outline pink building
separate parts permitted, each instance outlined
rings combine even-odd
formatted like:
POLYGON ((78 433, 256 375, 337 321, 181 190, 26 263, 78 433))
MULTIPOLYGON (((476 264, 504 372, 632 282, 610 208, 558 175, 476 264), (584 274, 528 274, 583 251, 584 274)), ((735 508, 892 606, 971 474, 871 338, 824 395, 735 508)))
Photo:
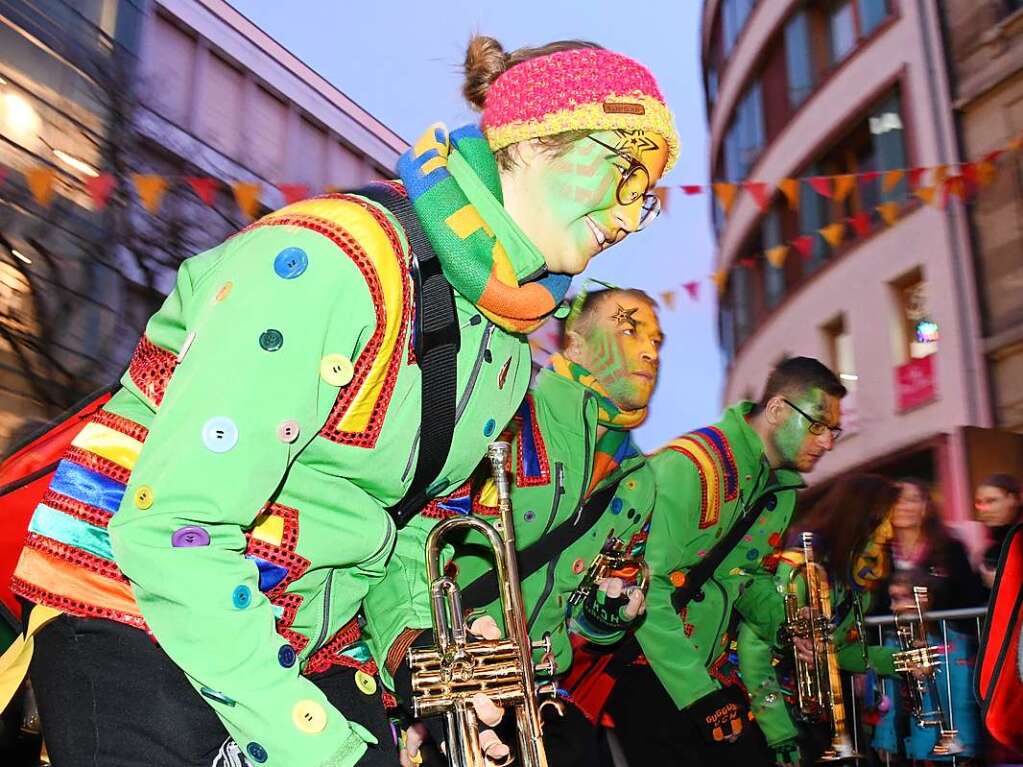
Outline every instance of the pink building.
POLYGON ((817 357, 838 371, 850 390, 843 415, 847 433, 810 479, 817 488, 842 472, 871 469, 894 475, 918 475, 935 481, 951 520, 967 520, 981 445, 999 436, 973 427, 990 427, 991 417, 968 226, 961 206, 924 205, 909 192, 906 178, 886 189, 884 171, 959 162, 939 19, 934 0, 843 0, 821 4, 784 0, 706 0, 703 9, 703 55, 711 138, 711 171, 714 181, 766 181, 772 190, 780 179, 800 178, 798 207, 778 190, 764 212, 748 192, 740 192, 727 218, 716 205, 714 216, 719 242, 718 268, 727 274, 720 301, 720 338, 727 365, 725 401, 757 396, 770 368, 782 357, 799 354, 817 357), (841 201, 818 194, 805 178, 862 173, 841 201), (804 235, 811 244, 805 258, 794 248, 772 264, 764 253, 804 235), (840 242, 831 245, 818 231, 837 222, 843 225, 828 232, 840 242), (897 209, 886 202, 898 202, 899 218, 890 225, 882 214, 897 209))

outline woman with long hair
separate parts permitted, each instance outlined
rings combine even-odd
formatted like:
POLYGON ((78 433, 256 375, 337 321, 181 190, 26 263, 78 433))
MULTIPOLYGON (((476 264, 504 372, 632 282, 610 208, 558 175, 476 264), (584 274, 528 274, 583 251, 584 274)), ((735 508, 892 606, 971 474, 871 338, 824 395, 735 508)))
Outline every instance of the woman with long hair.
POLYGON ((1017 522, 1023 520, 1023 499, 1021 484, 1016 478, 1009 474, 999 473, 990 475, 981 482, 976 489, 974 503, 977 519, 988 528, 991 538, 989 545, 985 551, 980 570, 981 576, 987 588, 991 589, 1003 542, 1008 531, 1017 522))

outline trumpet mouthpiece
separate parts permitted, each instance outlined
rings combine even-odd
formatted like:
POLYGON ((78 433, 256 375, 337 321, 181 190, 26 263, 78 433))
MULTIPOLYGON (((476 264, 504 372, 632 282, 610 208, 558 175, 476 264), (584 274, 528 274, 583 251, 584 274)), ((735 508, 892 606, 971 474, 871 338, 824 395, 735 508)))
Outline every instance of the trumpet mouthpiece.
POLYGON ((510 446, 508 442, 502 441, 496 441, 488 444, 488 455, 491 461, 496 465, 505 466, 510 450, 510 446))

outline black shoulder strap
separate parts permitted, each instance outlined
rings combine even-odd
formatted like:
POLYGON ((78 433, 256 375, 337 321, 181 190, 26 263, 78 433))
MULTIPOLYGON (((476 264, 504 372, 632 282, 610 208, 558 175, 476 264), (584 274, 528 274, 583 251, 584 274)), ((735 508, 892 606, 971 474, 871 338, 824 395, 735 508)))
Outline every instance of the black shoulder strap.
POLYGON ((428 500, 428 489, 442 471, 450 450, 456 418, 457 356, 460 343, 460 335, 452 288, 444 275, 439 261, 406 193, 387 183, 375 183, 354 192, 384 206, 394 214, 403 228, 411 246, 416 290, 415 343, 417 361, 421 372, 421 418, 417 464, 412 481, 404 497, 388 510, 399 530, 418 513, 428 500))
MULTIPOLYGON (((594 493, 585 503, 578 517, 570 518, 527 547, 517 553, 520 582, 524 580, 543 566, 553 560, 557 554, 565 550, 592 529, 612 500, 621 480, 608 485, 594 493)), ((499 597, 497 579, 491 571, 479 577, 462 590, 462 604, 468 608, 478 608, 489 604, 499 597)))

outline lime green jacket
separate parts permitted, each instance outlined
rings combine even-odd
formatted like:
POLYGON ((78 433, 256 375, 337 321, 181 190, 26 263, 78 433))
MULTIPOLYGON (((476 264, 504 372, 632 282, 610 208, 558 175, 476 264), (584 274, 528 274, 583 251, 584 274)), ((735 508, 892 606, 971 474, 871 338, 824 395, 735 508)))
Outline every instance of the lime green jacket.
MULTIPOLYGON (((79 540, 110 573, 110 595, 99 600, 112 618, 147 628, 214 710, 251 761, 279 767, 354 766, 373 738, 360 724, 349 722, 301 672, 314 655, 329 667, 332 656, 348 653, 357 661, 370 661, 353 620, 370 586, 381 578, 395 544, 395 527, 386 509, 402 497, 411 481, 417 457, 421 386, 412 346, 413 298, 409 250, 404 232, 389 212, 361 197, 307 200, 272 214, 221 245, 182 264, 174 290, 151 320, 121 389, 107 405, 103 428, 76 445, 120 464, 123 474, 108 529, 93 527, 79 540)), ((457 425, 439 489, 460 486, 478 464, 498 426, 509 421, 529 385, 530 357, 526 339, 499 330, 468 301, 455 295, 461 338, 457 378, 457 425)), ((96 596, 90 592, 60 594, 64 582, 35 568, 32 585, 52 593, 38 600, 72 612, 67 600, 96 596)), ((79 570, 81 584, 99 575, 79 570)))
MULTIPOLYGON (((517 546, 521 550, 578 513, 583 506, 592 475, 597 429, 597 406, 592 394, 584 387, 547 369, 539 371, 536 383, 517 413, 514 425, 511 499, 514 513, 517 546)), ((598 489, 621 480, 607 510, 592 529, 521 583, 530 635, 535 641, 550 632, 558 672, 567 671, 573 653, 568 635, 568 600, 611 531, 641 554, 653 503, 653 482, 645 459, 629 440, 618 468, 599 483, 598 489)), ((493 518, 496 511, 489 481, 475 495, 468 490, 432 505, 399 534, 398 550, 405 555, 393 558, 384 579, 372 588, 366 602, 367 635, 377 657, 383 660, 404 628, 423 629, 432 627, 425 570, 425 537, 440 518, 468 511, 493 518)), ((476 533, 446 549, 446 558, 453 560, 458 584, 463 588, 493 568, 493 559, 476 533)), ((481 607, 502 625, 499 602, 481 607)), ((612 642, 620 638, 622 633, 586 636, 597 641, 612 642)))
MULTIPOLYGON (((751 709, 770 747, 798 737, 799 730, 790 710, 776 670, 783 654, 791 657, 791 646, 779 647, 775 636, 773 641, 760 636, 751 626, 742 623, 738 633, 738 650, 740 674, 750 696, 751 709)), ((881 675, 891 676, 895 674, 892 658, 895 649, 878 646, 868 646, 864 658, 864 649, 857 636, 856 617, 843 584, 831 578, 831 599, 833 612, 843 608, 833 634, 840 668, 846 672, 863 673, 871 668, 881 675)), ((778 560, 776 583, 780 594, 786 591, 792 575, 802 561, 802 551, 786 550, 778 560)), ((863 614, 869 612, 873 592, 866 590, 859 592, 863 614)), ((797 576, 795 584, 801 605, 805 603, 805 579, 797 576)))
POLYGON ((795 471, 770 471, 760 439, 744 419, 754 405, 746 401, 727 409, 719 422, 676 439, 649 459, 656 485, 656 500, 646 554, 652 577, 645 618, 635 634, 646 658, 676 705, 682 709, 721 686, 708 670, 727 649, 732 638, 728 634, 733 608, 763 636, 774 636, 785 617, 783 603, 765 563, 775 552, 790 521, 800 477, 795 471), (775 496, 742 541, 728 554, 702 589, 702 596, 677 613, 670 599, 676 587, 684 583, 685 576, 736 522, 743 510, 767 493, 775 496))

